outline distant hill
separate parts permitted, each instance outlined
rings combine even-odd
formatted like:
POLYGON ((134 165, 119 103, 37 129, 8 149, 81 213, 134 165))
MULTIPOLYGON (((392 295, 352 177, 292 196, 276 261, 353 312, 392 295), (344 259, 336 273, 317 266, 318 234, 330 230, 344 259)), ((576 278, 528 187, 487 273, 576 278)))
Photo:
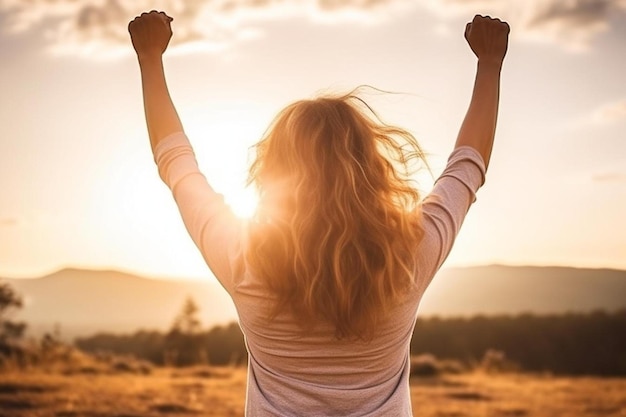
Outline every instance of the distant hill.
POLYGON ((117 271, 109 271, 70 269, 63 269, 47 276, 31 279, 8 279, 9 283, 25 298, 25 306, 17 317, 28 322, 30 328, 36 334, 53 330, 55 324, 60 325, 62 335, 69 338, 79 335, 91 334, 97 331, 131 332, 140 328, 147 329, 168 329, 181 309, 186 298, 191 296, 199 305, 203 323, 209 325, 231 322, 236 319, 236 312, 225 290, 215 281, 169 280, 151 279, 117 271))
MULTIPOLYGON (((65 337, 90 334, 100 331, 130 332, 139 329, 168 329, 187 297, 192 296, 200 307, 204 326, 211 326, 236 320, 236 312, 225 290, 216 282, 154 280, 117 271, 104 271, 65 269, 43 277, 30 279, 5 279, 25 298, 26 304, 18 317, 28 322, 34 334, 52 330, 55 324, 59 324, 65 337)), ((483 267, 451 268, 441 270, 422 300, 419 314, 444 316, 534 313, 538 314, 591 311, 596 309, 613 310, 626 308, 626 271, 601 269, 582 269, 562 267, 536 267, 484 266, 483 267)))
POLYGON ((427 291, 420 306, 420 314, 450 316, 454 315, 497 314, 516 314, 530 312, 536 314, 545 314, 571 312, 587 312, 599 309, 612 311, 626 308, 626 271, 622 270, 557 267, 507 266, 493 265, 487 266, 460 268, 448 268, 440 271, 427 291))

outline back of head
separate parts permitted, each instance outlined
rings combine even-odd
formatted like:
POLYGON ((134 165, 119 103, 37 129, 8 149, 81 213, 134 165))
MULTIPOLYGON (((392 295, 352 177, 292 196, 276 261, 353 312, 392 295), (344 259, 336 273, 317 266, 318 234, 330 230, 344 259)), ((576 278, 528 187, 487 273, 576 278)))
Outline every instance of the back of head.
POLYGON ((364 101, 351 93, 343 96, 330 96, 296 102, 283 110, 277 117, 264 137, 256 146, 256 158, 250 169, 250 181, 256 185, 260 195, 259 207, 250 227, 250 236, 247 259, 254 273, 262 279, 275 299, 274 315, 289 309, 303 329, 321 320, 333 323, 338 337, 370 338, 390 306, 401 299, 412 282, 415 272, 415 252, 422 235, 417 208, 420 197, 409 180, 411 160, 424 157, 414 137, 405 130, 382 123, 364 101))

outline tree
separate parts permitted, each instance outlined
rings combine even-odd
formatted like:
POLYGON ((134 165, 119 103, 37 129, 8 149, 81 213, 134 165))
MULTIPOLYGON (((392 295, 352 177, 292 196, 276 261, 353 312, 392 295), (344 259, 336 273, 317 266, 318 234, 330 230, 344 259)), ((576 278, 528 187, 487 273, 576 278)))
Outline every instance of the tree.
POLYGON ((26 328, 26 324, 22 322, 18 322, 10 320, 10 316, 17 310, 23 307, 23 302, 22 298, 8 283, 0 282, 0 355, 9 353, 13 351, 16 343, 21 339, 26 328))
POLYGON ((174 321, 171 331, 176 331, 186 335, 193 335, 198 333, 201 327, 201 323, 198 317, 199 308, 193 298, 189 296, 186 300, 181 311, 174 321))
POLYGON ((201 323, 198 317, 199 310, 198 306, 192 297, 188 297, 185 302, 181 311, 175 320, 169 332, 166 337, 165 343, 166 349, 164 362, 173 365, 184 366, 207 362, 206 351, 202 346, 201 323))

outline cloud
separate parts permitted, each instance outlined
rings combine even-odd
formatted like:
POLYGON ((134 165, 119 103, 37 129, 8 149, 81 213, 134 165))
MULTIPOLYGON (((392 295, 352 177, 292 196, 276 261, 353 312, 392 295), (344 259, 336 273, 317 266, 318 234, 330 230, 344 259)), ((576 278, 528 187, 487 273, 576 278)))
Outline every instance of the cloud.
POLYGON ((543 42, 556 44, 570 51, 578 52, 587 50, 598 35, 609 30, 613 21, 626 16, 626 0, 431 0, 427 2, 429 7, 440 15, 473 13, 478 10, 483 15, 487 14, 500 17, 509 22, 512 27, 512 36, 523 41, 543 42))
POLYGON ((10 227, 15 226, 19 223, 19 220, 17 218, 13 217, 3 217, 5 218, 0 218, 0 228, 6 227, 10 227))
POLYGON ((349 21, 368 24, 384 20, 393 12, 414 2, 407 0, 164 0, 156 1, 134 0, 0 0, 0 11, 8 17, 8 31, 16 33, 43 27, 53 53, 62 54, 75 54, 97 56, 113 56, 130 53, 127 26, 128 21, 143 11, 155 9, 166 11, 174 17, 176 35, 172 40, 172 49, 180 51, 201 49, 212 51, 222 50, 244 40, 258 36, 261 32, 259 26, 261 22, 281 20, 302 16, 316 22, 337 23, 349 21))
POLYGON ((626 184, 626 173, 614 172, 608 172, 606 173, 597 174, 592 176, 592 181, 602 183, 621 183, 626 184))
POLYGON ((78 54, 96 56, 113 56, 130 53, 126 23, 144 10, 164 10, 175 17, 175 36, 172 41, 172 48, 177 51, 198 50, 219 51, 262 34, 261 27, 263 22, 286 20, 296 17, 305 18, 317 23, 332 24, 350 23, 369 24, 388 21, 399 13, 420 8, 432 11, 444 26, 459 18, 470 18, 476 11, 501 17, 509 21, 513 28, 512 36, 521 40, 552 42, 574 51, 586 50, 597 36, 610 29, 613 19, 626 16, 626 0, 151 0, 0 0, 0 12, 6 16, 8 32, 22 32, 37 29, 43 30, 52 52, 62 54, 78 54))
POLYGON ((595 110, 592 115, 591 119, 593 123, 600 124, 607 124, 614 123, 619 121, 626 120, 626 99, 618 101, 609 103, 602 106, 595 110))
POLYGON ((626 120, 626 99, 622 99, 603 104, 574 119, 571 120, 563 127, 567 130, 574 130, 603 127, 606 127, 626 120))
POLYGON ((542 2, 535 0, 532 9, 524 18, 525 34, 529 37, 539 39, 545 39, 560 43, 572 50, 576 51, 588 49, 593 39, 610 28, 611 20, 619 15, 623 16, 626 12, 626 1, 622 0, 566 0, 542 2))

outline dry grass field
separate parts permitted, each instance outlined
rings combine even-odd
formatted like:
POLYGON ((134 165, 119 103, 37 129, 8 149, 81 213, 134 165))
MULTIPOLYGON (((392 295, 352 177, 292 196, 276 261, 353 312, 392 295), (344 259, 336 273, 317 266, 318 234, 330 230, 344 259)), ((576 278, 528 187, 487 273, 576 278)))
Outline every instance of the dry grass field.
MULTIPOLYGON (((0 374, 0 417, 142 417, 175 416, 243 416, 246 372, 241 368, 221 368, 197 367, 187 369, 155 368, 148 374, 126 373, 79 373, 75 374, 51 373, 38 370, 5 372, 0 374)), ((414 415, 422 417, 471 417, 492 416, 515 417, 545 417, 626 416, 626 379, 568 378, 522 374, 501 374, 467 373, 467 374, 412 378, 411 385, 414 415)))

